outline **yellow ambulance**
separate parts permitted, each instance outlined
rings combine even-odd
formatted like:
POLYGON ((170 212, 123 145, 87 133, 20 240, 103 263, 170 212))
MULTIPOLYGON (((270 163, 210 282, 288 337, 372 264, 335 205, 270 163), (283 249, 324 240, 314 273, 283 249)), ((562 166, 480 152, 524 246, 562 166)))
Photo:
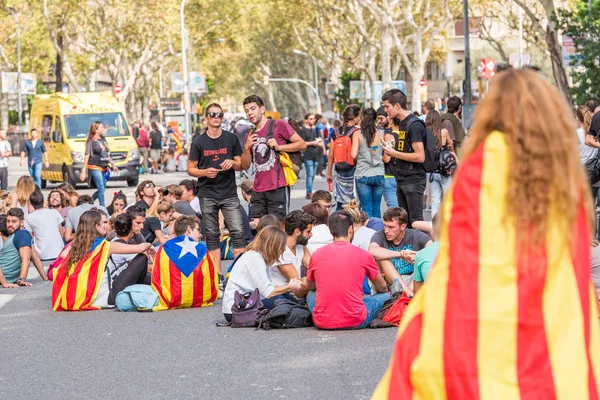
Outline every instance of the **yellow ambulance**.
POLYGON ((58 93, 47 95, 37 95, 32 105, 30 120, 30 128, 36 128, 39 136, 44 142, 48 153, 50 167, 42 169, 42 187, 45 187, 47 182, 67 182, 73 185, 80 184, 90 185, 90 174, 87 174, 87 182, 81 182, 79 178, 84 158, 85 144, 91 124, 96 121, 101 121, 106 129, 105 135, 114 163, 119 169, 118 173, 111 172, 110 181, 127 181, 128 186, 137 186, 139 179, 139 153, 136 141, 132 135, 119 103, 111 91, 105 92, 73 93, 58 93))

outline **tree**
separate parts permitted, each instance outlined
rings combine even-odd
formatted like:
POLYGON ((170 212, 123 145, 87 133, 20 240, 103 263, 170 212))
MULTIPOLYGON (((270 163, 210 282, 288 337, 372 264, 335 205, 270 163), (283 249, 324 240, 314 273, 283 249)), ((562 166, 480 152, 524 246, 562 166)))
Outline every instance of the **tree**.
POLYGON ((587 1, 579 1, 574 9, 562 9, 557 12, 554 18, 558 28, 566 36, 572 38, 577 52, 580 55, 570 63, 573 67, 571 74, 573 85, 571 92, 577 104, 582 104, 591 98, 600 98, 600 69, 597 68, 600 63, 600 47, 597 42, 600 37, 600 21, 594 18, 600 13, 600 0, 595 0, 592 4, 591 19, 587 1))

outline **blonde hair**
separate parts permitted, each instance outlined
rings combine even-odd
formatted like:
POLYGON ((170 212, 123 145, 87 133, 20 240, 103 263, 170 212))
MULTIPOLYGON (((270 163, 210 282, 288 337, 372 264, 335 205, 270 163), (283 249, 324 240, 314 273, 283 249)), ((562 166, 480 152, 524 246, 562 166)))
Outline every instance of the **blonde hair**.
POLYGON ((16 185, 14 190, 16 194, 18 202, 23 206, 26 204, 29 199, 30 195, 34 192, 36 186, 32 177, 24 175, 19 178, 16 185))
POLYGON ((162 202, 158 204, 157 210, 157 214, 166 213, 167 213, 173 210, 173 206, 168 202, 166 201, 162 201, 162 202))
POLYGON ((10 194, 8 191, 4 190, 0 190, 0 214, 7 214, 8 210, 11 208, 11 202, 9 194, 10 194))
POLYGON ((252 242, 248 245, 247 249, 257 251, 263 258, 267 266, 273 265, 278 262, 287 245, 287 236, 285 232, 279 228, 274 226, 268 226, 260 230, 252 242))
POLYGON ((498 74, 491 83, 488 93, 476 109, 475 121, 470 138, 466 141, 463 155, 467 157, 477 149, 493 131, 499 131, 504 134, 509 152, 510 162, 506 200, 508 216, 525 229, 517 229, 517 243, 524 248, 532 246, 537 249, 545 240, 551 221, 556 222, 561 230, 570 238, 577 220, 578 205, 583 204, 591 229, 595 226, 588 180, 581 165, 575 135, 569 134, 576 130, 571 111, 562 94, 538 73, 530 70, 511 70, 498 74))
POLYGON ((343 206, 343 210, 348 212, 352 217, 352 220, 354 224, 358 224, 362 225, 363 222, 361 217, 361 213, 358 202, 356 199, 352 199, 348 204, 343 206))
POLYGON ((583 125, 584 133, 588 133, 592 122, 593 114, 589 109, 587 106, 579 106, 576 110, 576 116, 579 122, 583 125))

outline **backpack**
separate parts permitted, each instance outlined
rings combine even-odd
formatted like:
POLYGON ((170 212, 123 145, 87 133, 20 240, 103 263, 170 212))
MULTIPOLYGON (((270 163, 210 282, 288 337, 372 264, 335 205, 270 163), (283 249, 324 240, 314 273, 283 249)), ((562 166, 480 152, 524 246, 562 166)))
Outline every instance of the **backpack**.
MULTIPOLYGON (((436 145, 436 141, 434 133, 430 130, 426 128, 426 134, 424 140, 425 159, 423 163, 423 166, 426 172, 431 173, 439 173, 444 176, 449 176, 453 174, 457 167, 457 161, 455 156, 450 151, 443 147, 439 149, 436 145)), ((425 125, 423 121, 417 118, 410 121, 407 127, 407 135, 412 123, 417 121, 422 124, 425 125)))
POLYGON ((370 325, 371 328, 380 328, 398 326, 407 307, 411 300, 406 294, 405 292, 395 294, 384 303, 380 311, 370 325))
POLYGON ((355 159, 351 157, 352 143, 352 135, 359 129, 356 127, 352 127, 350 131, 345 134, 336 134, 332 145, 333 157, 333 161, 336 168, 342 170, 347 170, 351 168, 355 165, 355 159))
POLYGON ((118 309, 123 312, 134 311, 152 311, 154 306, 158 305, 159 301, 158 295, 150 285, 136 284, 126 287, 125 289, 118 293, 115 299, 115 304, 118 309))
MULTIPOLYGON (((283 170, 287 186, 292 186, 298 181, 297 174, 300 170, 300 165, 302 164, 300 152, 291 152, 291 153, 276 151, 277 165, 277 170, 278 180, 282 169, 283 170)), ((275 122, 269 119, 266 137, 267 141, 274 138, 274 132, 275 122)))
POLYGON ((313 326, 312 316, 306 304, 301 304, 285 299, 281 299, 274 302, 274 307, 270 310, 264 310, 257 321, 258 327, 266 330, 275 329, 301 328, 313 326))

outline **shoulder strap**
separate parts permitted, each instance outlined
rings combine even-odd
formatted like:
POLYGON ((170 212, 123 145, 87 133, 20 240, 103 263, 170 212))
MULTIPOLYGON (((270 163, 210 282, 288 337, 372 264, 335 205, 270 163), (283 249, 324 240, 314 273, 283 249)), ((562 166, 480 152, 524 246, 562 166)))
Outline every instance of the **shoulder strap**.
POLYGON ((268 120, 268 125, 267 132, 266 136, 267 140, 274 138, 274 128, 275 122, 272 120, 268 120))
POLYGON ((343 136, 350 136, 355 132, 359 130, 359 128, 355 126, 353 126, 350 131, 343 136))

